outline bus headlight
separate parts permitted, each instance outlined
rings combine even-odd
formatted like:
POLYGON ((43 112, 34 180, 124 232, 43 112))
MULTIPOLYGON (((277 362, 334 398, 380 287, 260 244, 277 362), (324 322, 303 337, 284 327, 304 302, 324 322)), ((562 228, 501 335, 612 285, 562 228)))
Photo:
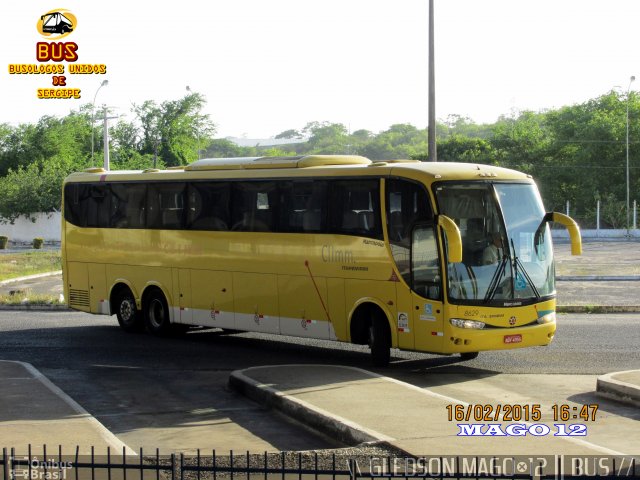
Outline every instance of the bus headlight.
POLYGON ((454 326, 459 328, 472 329, 482 329, 485 327, 485 323, 483 322, 473 320, 463 319, 451 318, 450 323, 454 326))
POLYGON ((542 316, 537 319, 538 324, 543 324, 552 323, 556 321, 556 315, 555 311, 553 311, 542 316))

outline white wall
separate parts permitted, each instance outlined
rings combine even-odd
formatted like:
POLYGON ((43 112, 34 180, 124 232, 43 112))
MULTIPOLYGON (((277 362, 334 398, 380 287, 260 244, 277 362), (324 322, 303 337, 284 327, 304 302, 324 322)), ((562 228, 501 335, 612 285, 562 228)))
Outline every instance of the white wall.
MULTIPOLYGON (((627 229, 581 229, 581 238, 597 239, 595 238, 604 239, 620 239, 627 238, 627 229)), ((561 228, 552 229, 552 237, 555 239, 568 239, 569 237, 568 230, 561 228)), ((640 238, 640 229, 631 229, 629 232, 629 237, 640 238)))
POLYGON ((43 213, 33 214, 36 219, 35 223, 29 219, 24 217, 20 217, 16 219, 13 225, 9 223, 0 223, 0 235, 8 236, 10 242, 30 242, 37 237, 42 237, 47 242, 53 241, 60 242, 61 238, 61 212, 54 212, 52 213, 43 213))

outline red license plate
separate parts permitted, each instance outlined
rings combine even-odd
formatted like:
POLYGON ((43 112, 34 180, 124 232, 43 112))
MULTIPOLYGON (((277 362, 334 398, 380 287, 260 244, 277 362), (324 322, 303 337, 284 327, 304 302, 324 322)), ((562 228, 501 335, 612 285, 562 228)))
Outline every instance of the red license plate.
POLYGON ((522 342, 522 336, 521 334, 517 334, 515 335, 505 335, 504 338, 504 343, 507 344, 519 343, 522 342))

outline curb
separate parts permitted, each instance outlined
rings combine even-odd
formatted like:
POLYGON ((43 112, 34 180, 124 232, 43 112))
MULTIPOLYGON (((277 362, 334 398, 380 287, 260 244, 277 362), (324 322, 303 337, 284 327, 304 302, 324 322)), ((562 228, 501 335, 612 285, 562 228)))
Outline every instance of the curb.
POLYGON ((622 305, 618 306, 608 305, 562 305, 556 307, 556 313, 571 313, 594 314, 624 313, 640 313, 640 306, 636 305, 622 305))
MULTIPOLYGON (((71 309, 66 305, 31 304, 6 305, 0 303, 0 311, 70 311, 71 309)), ((0 281, 0 287, 15 283, 54 276, 62 274, 62 270, 49 272, 14 278, 0 281)))
POLYGON ((0 304, 0 311, 73 311, 66 305, 39 305, 35 304, 33 305, 29 304, 19 305, 6 305, 0 304))
POLYGON ((249 369, 232 371, 228 381, 228 387, 263 405, 277 410, 309 427, 316 429, 347 445, 355 445, 374 442, 387 442, 389 438, 369 431, 365 428, 350 421, 327 412, 299 399, 292 397, 254 380, 243 374, 249 369))
POLYGON ((636 407, 640 407, 640 388, 636 385, 615 379, 614 376, 626 373, 633 371, 624 371, 622 372, 615 372, 598 377, 596 389, 598 395, 625 403, 636 407))
POLYGON ((562 276, 557 276, 555 281, 576 281, 580 282, 591 281, 640 281, 640 275, 613 276, 607 275, 566 275, 562 276))
POLYGON ((57 270, 59 271, 55 271, 38 274, 31 275, 20 277, 0 281, 0 287, 8 284, 20 282, 25 281, 52 276, 54 276, 62 274, 62 270, 57 270))

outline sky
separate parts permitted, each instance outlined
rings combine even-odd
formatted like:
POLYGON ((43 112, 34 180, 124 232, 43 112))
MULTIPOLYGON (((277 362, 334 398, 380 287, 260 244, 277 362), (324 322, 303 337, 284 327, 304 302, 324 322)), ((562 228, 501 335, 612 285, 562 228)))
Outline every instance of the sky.
MULTIPOLYGON (((146 1, 29 0, 5 4, 0 59, 4 65, 0 80, 0 123, 35 123, 43 115, 63 116, 85 104, 91 104, 102 79, 110 82, 97 93, 95 106, 107 105, 128 121, 136 119, 130 107, 151 99, 159 103, 185 96, 187 86, 206 97, 205 111, 216 125, 218 137, 268 138, 288 129, 301 129, 310 121, 341 122, 351 130, 367 129, 377 133, 396 123, 410 123, 422 129, 427 126, 428 58, 428 0, 216 0, 146 1), (78 63, 106 64, 106 75, 66 75, 68 88, 81 88, 81 99, 37 99, 37 88, 53 88, 51 75, 9 75, 8 64, 37 64, 36 43, 44 40, 35 27, 41 14, 64 7, 77 17, 77 29, 60 41, 77 43, 78 63)), ((436 116, 440 121, 457 114, 482 123, 525 110, 541 110, 579 103, 617 89, 626 93, 632 75, 639 75, 631 89, 640 89, 640 1, 628 0, 435 0, 436 116)))

